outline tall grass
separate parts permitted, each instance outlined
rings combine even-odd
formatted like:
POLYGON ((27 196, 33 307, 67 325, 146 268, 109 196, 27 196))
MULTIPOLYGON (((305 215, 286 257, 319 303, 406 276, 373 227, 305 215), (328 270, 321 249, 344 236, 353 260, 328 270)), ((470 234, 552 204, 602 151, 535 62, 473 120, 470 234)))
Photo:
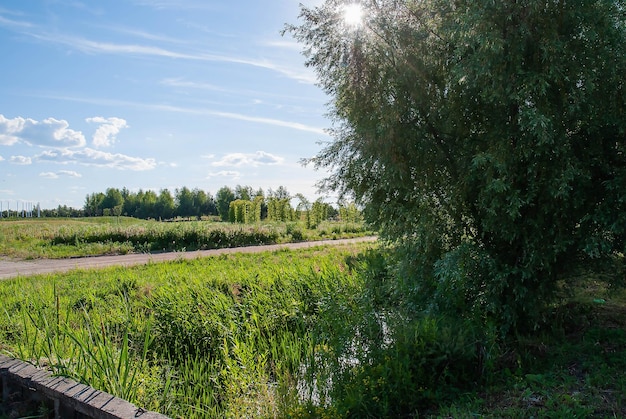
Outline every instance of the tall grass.
POLYGON ((125 217, 97 217, 78 219, 48 219, 0 220, 0 255, 21 258, 55 258, 109 254, 123 254, 137 252, 176 251, 221 248, 329 238, 345 238, 365 235, 367 231, 363 224, 330 222, 322 223, 317 229, 311 230, 304 229, 304 223, 260 223, 247 225, 201 221, 194 221, 175 223, 139 220, 125 217))
MULTIPOLYGON (((148 358, 148 351, 152 342, 151 329, 151 320, 149 316, 141 326, 137 325, 132 317, 130 302, 126 297, 125 315, 127 319, 121 329, 109 323, 100 313, 90 314, 88 308, 82 304, 61 308, 54 281, 52 298, 48 295, 32 295, 28 304, 22 305, 14 312, 22 322, 18 324, 23 334, 22 338, 15 341, 15 355, 19 358, 30 361, 37 366, 46 368, 57 374, 70 377, 127 400, 137 400, 138 382, 137 372, 146 367, 148 358)), ((10 322, 11 318, 10 312, 4 310, 10 322)))
POLYGON ((173 417, 197 418, 214 417, 274 417, 296 412, 306 396, 300 389, 309 373, 304 366, 314 359, 316 349, 312 334, 326 301, 357 286, 359 276, 346 264, 346 258, 366 247, 357 246, 338 249, 322 248, 298 252, 280 251, 255 255, 231 255, 205 259, 146 265, 131 269, 111 268, 96 272, 76 271, 63 275, 20 278, 0 283, 0 298, 4 303, 4 315, 0 322, 0 347, 4 351, 125 398, 149 409, 160 411, 173 417))
POLYGON ((348 247, 268 252, 261 254, 234 255, 97 271, 79 271, 0 282, 0 349, 131 400, 141 406, 176 418, 269 417, 302 418, 325 417, 621 417, 626 416, 626 292, 605 287, 593 278, 586 281, 587 288, 576 290, 577 300, 566 300, 547 316, 546 327, 535 336, 518 336, 516 341, 501 341, 496 327, 475 324, 465 319, 435 317, 422 307, 409 282, 403 282, 383 251, 366 252, 366 245, 348 247))

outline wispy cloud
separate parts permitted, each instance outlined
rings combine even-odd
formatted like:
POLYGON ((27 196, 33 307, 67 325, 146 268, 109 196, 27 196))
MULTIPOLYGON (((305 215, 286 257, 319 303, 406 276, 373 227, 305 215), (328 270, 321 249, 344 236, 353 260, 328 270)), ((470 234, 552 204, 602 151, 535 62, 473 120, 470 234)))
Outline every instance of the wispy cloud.
POLYGON ((113 117, 108 118, 100 117, 86 118, 86 122, 100 124, 93 136, 93 143, 95 147, 107 147, 113 145, 117 138, 116 137, 119 132, 124 128, 128 127, 127 123, 124 119, 113 117))
MULTIPOLYGON (((0 26, 17 29, 23 29, 32 28, 35 26, 31 23, 26 21, 20 21, 7 18, 1 15, 0 16, 0 26)), ((0 13, 3 13, 5 11, 0 10, 0 13)))
POLYGON ((131 28, 107 25, 101 27, 107 30, 115 32, 151 41, 168 42, 168 43, 181 44, 188 42, 183 40, 171 37, 164 36, 159 34, 152 33, 131 28))
POLYGON ((283 127, 303 131, 310 132, 326 136, 329 135, 324 128, 316 127, 292 121, 288 121, 270 118, 259 117, 236 113, 232 113, 203 108, 190 108, 167 105, 149 104, 137 102, 105 99, 81 98, 77 97, 54 95, 40 95, 37 97, 42 97, 86 103, 96 104, 103 106, 124 106, 154 110, 190 114, 212 116, 249 122, 283 127))
POLYGON ((43 172, 38 175, 41 177, 52 179, 56 179, 62 176, 64 176, 78 178, 82 177, 83 176, 79 173, 74 171, 63 170, 59 170, 61 171, 53 172, 43 172))
POLYGON ((67 149, 61 150, 47 150, 35 157, 39 161, 53 162, 61 164, 75 163, 87 166, 105 167, 123 170, 142 171, 154 169, 157 165, 155 159, 133 157, 122 154, 105 152, 88 148, 76 151, 67 149))
POLYGON ((39 178, 40 177, 51 179, 55 179, 59 178, 59 175, 57 173, 51 172, 42 172, 39 174, 39 178))
POLYGON ((278 48, 296 51, 302 51, 303 45, 299 43, 294 40, 269 40, 264 42, 263 40, 262 45, 278 48))
POLYGON ((217 172, 211 172, 207 175, 207 179, 218 178, 227 178, 231 180, 237 180, 241 177, 241 173, 237 171, 219 171, 217 172))
POLYGON ((231 153, 224 156, 219 160, 211 164, 214 166, 220 166, 239 167, 243 166, 252 167, 256 167, 262 165, 276 165, 281 163, 285 160, 283 158, 263 151, 258 151, 255 153, 231 153))
POLYGON ((49 33, 30 33, 30 35, 39 40, 61 44, 85 53, 102 53, 126 55, 137 55, 154 56, 194 60, 209 60, 209 56, 203 56, 188 53, 173 51, 163 48, 152 46, 129 44, 123 44, 95 41, 79 37, 49 33))
POLYGON ((257 117, 243 114, 226 112, 210 110, 210 109, 176 107, 167 105, 151 105, 153 108, 165 111, 178 112, 192 114, 215 116, 228 119, 238 120, 269 125, 279 126, 298 130, 311 132, 326 135, 325 129, 313 127, 297 122, 280 120, 271 118, 257 117))
POLYGON ((32 160, 30 157, 20 156, 22 155, 18 155, 16 156, 11 156, 9 160, 12 164, 21 165, 28 165, 32 164, 32 160))
POLYGON ((257 59, 227 55, 196 52, 180 51, 154 46, 96 41, 80 37, 53 33, 30 31, 29 35, 41 41, 59 44, 89 54, 99 54, 97 53, 124 55, 149 56, 200 61, 228 63, 246 65, 269 70, 304 83, 316 83, 316 78, 314 72, 304 67, 291 68, 266 59, 257 59))
MULTIPOLYGON (((12 29, 17 30, 42 42, 54 43, 66 46, 72 50, 76 50, 89 54, 108 54, 150 56, 178 59, 228 63, 246 65, 269 70, 300 82, 312 84, 317 81, 313 71, 303 66, 291 67, 277 63, 268 59, 252 58, 220 54, 215 54, 193 51, 178 51, 153 45, 126 44, 94 40, 76 36, 47 31, 37 25, 27 21, 20 21, 7 18, 0 14, 0 25, 12 29)), ((158 8, 167 8, 171 7, 192 9, 196 8, 209 9, 213 7, 202 2, 168 1, 137 1, 138 4, 147 5, 158 8)), ((143 31, 121 28, 112 28, 116 31, 128 33, 140 38, 152 41, 185 44, 184 42, 143 31)), ((269 41, 265 45, 277 47, 294 49, 295 47, 292 42, 269 41)))
POLYGON ((203 0, 194 0, 196 1, 188 0, 134 0, 134 3, 138 5, 150 7, 158 10, 169 9, 175 9, 180 10, 184 9, 191 10, 215 10, 216 6, 203 0))
POLYGON ((38 121, 28 118, 18 117, 9 119, 0 113, 0 144, 5 145, 11 145, 21 142, 34 145, 53 147, 71 147, 82 146, 86 143, 82 132, 73 130, 69 128, 69 123, 64 120, 57 120, 53 118, 48 118, 42 121, 38 121))
POLYGON ((205 90, 225 92, 230 91, 224 87, 208 83, 197 82, 189 81, 179 78, 165 78, 160 81, 159 84, 171 87, 195 89, 200 90, 205 90))
POLYGON ((309 102, 317 103, 318 107, 316 110, 324 104, 318 97, 305 97, 286 94, 259 90, 233 89, 209 83, 206 83, 198 81, 187 80, 182 77, 171 77, 169 78, 165 78, 159 81, 159 84, 170 87, 193 90, 203 90, 228 93, 230 95, 238 95, 247 97, 252 96, 259 96, 271 98, 277 98, 291 100, 297 100, 298 103, 309 102))

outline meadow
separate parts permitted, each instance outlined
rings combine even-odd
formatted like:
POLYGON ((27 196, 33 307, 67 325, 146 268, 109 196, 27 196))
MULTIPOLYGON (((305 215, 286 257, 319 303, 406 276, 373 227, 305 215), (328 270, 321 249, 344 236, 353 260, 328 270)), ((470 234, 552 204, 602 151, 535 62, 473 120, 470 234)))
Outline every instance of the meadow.
POLYGON ((315 364, 314 353, 324 345, 314 343, 313 334, 319 334, 320 321, 329 306, 345 304, 349 307, 360 285, 353 266, 365 246, 336 248, 329 247, 299 252, 282 251, 252 255, 236 255, 142 266, 130 269, 112 268, 96 271, 75 271, 64 275, 24 277, 0 283, 0 299, 3 303, 3 315, 0 321, 0 349, 4 352, 130 400, 146 408, 160 411, 174 417, 241 417, 274 416, 284 409, 296 409, 303 398, 315 399, 316 389, 306 385, 307 367, 315 364))
POLYGON ((41 218, 0 220, 0 256, 20 259, 61 258, 150 252, 198 250, 326 239, 348 238, 372 234, 362 223, 351 223, 335 221, 325 221, 313 229, 306 229, 303 222, 267 222, 251 224, 236 224, 208 221, 161 222, 153 220, 141 220, 129 217, 88 217, 84 218, 41 218))
POLYGON ((65 274, 22 277, 0 282, 0 351, 101 389, 173 418, 250 417, 274 418, 409 417, 626 417, 626 293, 623 288, 607 286, 603 278, 582 275, 546 316, 543 326, 530 335, 500 336, 496 327, 480 327, 462 318, 434 318, 415 306, 411 283, 405 283, 382 244, 357 245, 230 255, 143 265, 131 268, 112 267, 99 270, 76 270, 65 274))

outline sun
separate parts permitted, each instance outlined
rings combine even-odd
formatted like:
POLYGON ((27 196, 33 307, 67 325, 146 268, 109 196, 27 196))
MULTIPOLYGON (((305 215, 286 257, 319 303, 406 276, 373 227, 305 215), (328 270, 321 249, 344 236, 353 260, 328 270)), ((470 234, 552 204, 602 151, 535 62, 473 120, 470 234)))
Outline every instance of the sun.
POLYGON ((351 3, 353 4, 348 4, 344 6, 344 13, 343 15, 344 23, 349 26, 358 26, 362 25, 364 12, 361 5, 357 3, 351 3))

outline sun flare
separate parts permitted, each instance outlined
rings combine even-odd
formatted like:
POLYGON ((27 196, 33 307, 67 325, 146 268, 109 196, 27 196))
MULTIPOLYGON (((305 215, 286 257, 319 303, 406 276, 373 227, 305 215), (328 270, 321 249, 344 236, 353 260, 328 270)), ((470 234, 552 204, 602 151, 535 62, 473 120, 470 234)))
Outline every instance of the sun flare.
POLYGON ((357 3, 353 3, 344 6, 344 14, 343 16, 345 24, 349 26, 358 26, 362 25, 364 12, 361 5, 357 3))

